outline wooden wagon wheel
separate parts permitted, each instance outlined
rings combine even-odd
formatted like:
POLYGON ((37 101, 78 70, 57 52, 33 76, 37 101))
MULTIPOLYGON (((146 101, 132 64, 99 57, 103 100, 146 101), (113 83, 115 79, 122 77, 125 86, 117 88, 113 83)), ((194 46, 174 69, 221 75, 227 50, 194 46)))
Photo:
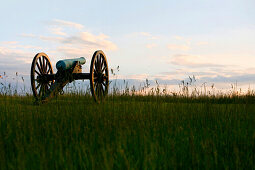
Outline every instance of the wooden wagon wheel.
POLYGON ((48 56, 44 53, 39 53, 37 54, 36 54, 33 60, 31 68, 31 85, 34 97, 38 100, 43 98, 42 97, 46 95, 47 90, 51 87, 54 82, 54 80, 52 81, 48 81, 46 76, 44 75, 53 74, 53 69, 50 61, 48 56))
POLYGON ((100 50, 99 50, 94 53, 91 61, 90 70, 90 85, 92 96, 93 96, 95 101, 99 103, 101 102, 108 93, 109 83, 109 74, 108 65, 105 54, 100 50))

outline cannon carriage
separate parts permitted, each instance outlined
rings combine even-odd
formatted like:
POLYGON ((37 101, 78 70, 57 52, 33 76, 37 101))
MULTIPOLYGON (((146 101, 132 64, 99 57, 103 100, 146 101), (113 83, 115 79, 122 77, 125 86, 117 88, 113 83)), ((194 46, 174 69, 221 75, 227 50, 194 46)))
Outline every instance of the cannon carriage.
POLYGON ((38 103, 44 103, 48 101, 52 98, 60 93, 63 89, 66 84, 71 82, 75 80, 86 80, 86 79, 90 80, 90 85, 91 93, 95 101, 99 103, 102 102, 105 97, 108 93, 109 83, 109 73, 107 60, 105 55, 103 51, 99 50, 95 51, 91 60, 90 71, 89 73, 82 73, 82 65, 86 63, 85 57, 75 58, 77 59, 71 59, 61 60, 56 63, 57 72, 55 75, 53 71, 52 65, 48 56, 44 53, 40 53, 36 54, 32 62, 31 69, 31 85, 34 97, 38 103))

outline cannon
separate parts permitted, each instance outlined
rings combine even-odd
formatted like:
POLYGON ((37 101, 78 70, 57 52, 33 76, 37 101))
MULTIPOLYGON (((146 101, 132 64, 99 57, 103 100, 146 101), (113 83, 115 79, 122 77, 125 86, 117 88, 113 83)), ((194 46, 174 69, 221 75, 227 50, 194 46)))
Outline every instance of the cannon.
POLYGON ((48 101, 55 96, 62 92, 65 85, 75 80, 83 80, 87 79, 90 80, 90 85, 91 93, 95 101, 98 103, 102 102, 105 97, 108 93, 109 83, 109 73, 107 60, 105 55, 103 51, 99 50, 94 52, 91 61, 90 69, 90 73, 82 73, 82 65, 86 63, 85 57, 82 57, 73 59, 59 60, 56 64, 57 71, 55 75, 53 71, 52 65, 48 56, 44 52, 36 54, 32 61, 31 70, 31 84, 33 95, 38 103, 44 103, 48 101))

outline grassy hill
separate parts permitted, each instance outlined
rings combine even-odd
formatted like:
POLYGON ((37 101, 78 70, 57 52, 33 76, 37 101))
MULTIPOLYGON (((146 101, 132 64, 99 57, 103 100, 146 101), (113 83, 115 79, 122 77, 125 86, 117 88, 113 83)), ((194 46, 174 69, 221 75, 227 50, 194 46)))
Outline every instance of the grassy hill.
POLYGON ((208 97, 193 98, 154 96, 111 96, 103 104, 96 104, 90 96, 70 95, 63 95, 46 104, 37 106, 33 104, 33 99, 30 95, 26 97, 14 96, 0 96, 0 169, 181 169, 251 169, 255 167, 255 101, 253 96, 233 97, 220 97, 216 98, 208 97))

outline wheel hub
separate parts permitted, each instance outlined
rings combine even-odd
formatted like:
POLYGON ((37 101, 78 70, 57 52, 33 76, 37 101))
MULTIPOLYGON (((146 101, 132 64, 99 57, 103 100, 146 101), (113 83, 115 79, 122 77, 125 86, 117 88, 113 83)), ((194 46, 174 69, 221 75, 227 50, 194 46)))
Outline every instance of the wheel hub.
POLYGON ((37 76, 37 82, 40 83, 47 83, 48 81, 46 76, 42 75, 43 76, 37 76))
POLYGON ((105 76, 101 73, 99 73, 98 76, 98 82, 101 83, 103 82, 103 76, 105 76))

